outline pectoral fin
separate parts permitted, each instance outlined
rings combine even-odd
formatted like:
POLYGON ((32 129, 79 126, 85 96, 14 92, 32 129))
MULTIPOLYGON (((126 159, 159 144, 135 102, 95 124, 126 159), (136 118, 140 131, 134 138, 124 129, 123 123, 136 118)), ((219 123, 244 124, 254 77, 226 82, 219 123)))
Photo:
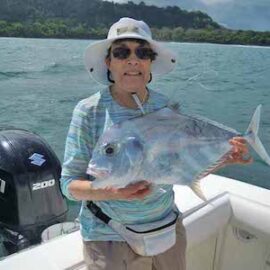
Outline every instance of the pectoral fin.
POLYGON ((200 180, 196 180, 198 181, 193 182, 191 186, 190 187, 195 194, 201 199, 206 202, 207 202, 207 198, 204 195, 201 189, 200 182, 200 180))

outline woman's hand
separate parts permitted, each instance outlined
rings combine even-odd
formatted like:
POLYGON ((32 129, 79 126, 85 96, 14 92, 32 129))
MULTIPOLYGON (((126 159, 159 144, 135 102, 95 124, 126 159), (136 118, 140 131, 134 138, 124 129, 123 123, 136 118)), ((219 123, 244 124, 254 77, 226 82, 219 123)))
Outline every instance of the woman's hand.
POLYGON ((103 189, 105 193, 107 193, 109 199, 116 200, 128 200, 143 199, 148 195, 151 193, 151 185, 149 182, 145 181, 141 181, 134 183, 130 184, 126 187, 117 189, 117 188, 110 187, 103 189))
POLYGON ((69 185, 69 191, 72 197, 77 200, 98 200, 96 201, 103 200, 133 200, 137 199, 141 200, 151 193, 152 189, 150 183, 146 181, 139 181, 135 183, 130 184, 123 188, 119 188, 109 187, 102 189, 96 189, 92 188, 92 185, 90 181, 86 179, 78 179, 72 181, 69 185))
POLYGON ((228 158, 225 162, 225 165, 234 164, 249 164, 253 162, 253 158, 249 156, 249 151, 246 140, 242 137, 233 137, 229 142, 233 147, 229 155, 228 154, 228 158))

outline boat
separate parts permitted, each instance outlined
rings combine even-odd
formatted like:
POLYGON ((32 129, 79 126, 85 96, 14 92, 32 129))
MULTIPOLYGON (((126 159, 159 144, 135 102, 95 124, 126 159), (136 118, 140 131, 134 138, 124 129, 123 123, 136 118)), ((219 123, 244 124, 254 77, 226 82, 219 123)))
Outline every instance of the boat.
MULTIPOLYGON (((187 233, 187 270, 270 270, 270 190, 218 175, 210 174, 201 180, 201 188, 208 201, 203 201, 195 195, 188 186, 174 185, 176 206, 183 212, 184 223, 187 233)), ((63 230, 63 225, 59 231, 63 232, 56 235, 52 233, 54 237, 43 237, 42 243, 36 243, 3 258, 0 262, 0 270, 27 270, 32 269, 45 270, 82 270, 87 268, 83 259, 81 235, 77 225, 63 230)))

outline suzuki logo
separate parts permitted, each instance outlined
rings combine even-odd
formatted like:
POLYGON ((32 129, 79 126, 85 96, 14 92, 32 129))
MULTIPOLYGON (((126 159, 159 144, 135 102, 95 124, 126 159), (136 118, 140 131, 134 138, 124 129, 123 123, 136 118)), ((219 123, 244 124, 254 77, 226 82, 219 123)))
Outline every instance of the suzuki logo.
POLYGON ((35 153, 30 157, 28 158, 31 160, 31 164, 38 165, 36 166, 40 166, 45 162, 47 161, 44 159, 44 155, 38 154, 39 153, 35 153))

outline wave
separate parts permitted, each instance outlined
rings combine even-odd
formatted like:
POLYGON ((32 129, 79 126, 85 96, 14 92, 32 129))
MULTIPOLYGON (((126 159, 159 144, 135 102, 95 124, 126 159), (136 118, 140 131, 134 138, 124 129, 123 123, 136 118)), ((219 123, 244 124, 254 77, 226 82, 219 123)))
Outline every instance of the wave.
POLYGON ((0 80, 6 80, 14 78, 20 78, 33 79, 42 75, 61 74, 61 73, 65 74, 69 73, 80 72, 84 69, 83 65, 73 64, 73 65, 65 63, 60 63, 54 62, 50 64, 42 66, 42 67, 35 70, 28 70, 8 71, 0 71, 0 80))
POLYGON ((56 73, 54 72, 61 73, 68 73, 76 71, 81 71, 83 69, 83 65, 66 63, 61 63, 53 62, 52 64, 45 66, 41 72, 48 73, 56 73))
POLYGON ((23 76, 29 72, 25 71, 11 71, 1 72, 0 70, 0 80, 2 76, 3 77, 10 78, 21 76, 23 76))
POLYGON ((84 95, 79 96, 75 95, 77 96, 73 96, 69 98, 60 99, 59 98, 58 103, 70 103, 75 104, 81 100, 87 97, 84 95))
POLYGON ((259 45, 261 46, 257 45, 247 45, 235 44, 231 44, 231 46, 236 47, 244 48, 248 48, 263 49, 270 49, 270 48, 269 46, 265 46, 261 45, 263 46, 259 45))

